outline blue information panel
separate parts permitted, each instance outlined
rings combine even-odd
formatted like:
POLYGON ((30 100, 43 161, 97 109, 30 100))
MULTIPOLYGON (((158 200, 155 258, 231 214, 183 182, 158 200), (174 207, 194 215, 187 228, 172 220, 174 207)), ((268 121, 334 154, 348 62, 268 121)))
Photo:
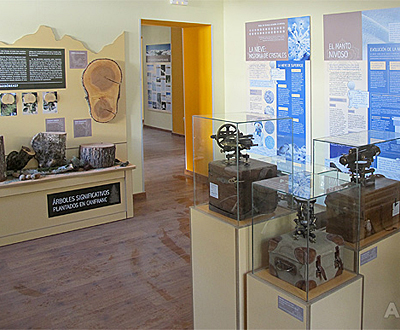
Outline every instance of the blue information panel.
MULTIPOLYGON (((277 80, 277 118, 284 118, 289 117, 293 118, 293 155, 286 155, 293 161, 304 164, 306 160, 306 117, 305 112, 306 110, 305 61, 277 61, 277 68, 285 71, 285 80, 277 80)), ((278 154, 284 152, 287 146, 292 145, 290 128, 287 121, 282 121, 277 130, 277 137, 279 149, 278 154)))
MULTIPOLYGON (((400 43, 389 43, 385 44, 368 44, 368 87, 370 100, 369 115, 369 127, 371 130, 396 132, 400 132, 400 43)), ((389 142, 380 146, 381 152, 379 158, 396 159, 400 151, 400 145, 395 142, 389 142)), ((398 170, 388 176, 392 177, 400 173, 398 170)))

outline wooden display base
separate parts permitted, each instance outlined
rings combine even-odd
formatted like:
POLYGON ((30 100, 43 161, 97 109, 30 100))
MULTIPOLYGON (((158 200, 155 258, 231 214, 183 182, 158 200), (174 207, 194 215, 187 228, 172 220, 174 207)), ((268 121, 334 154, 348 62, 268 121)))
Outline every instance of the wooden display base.
MULTIPOLYGON (((245 279, 246 275, 252 268, 252 218, 241 221, 237 221, 213 211, 209 210, 208 204, 191 207, 191 249, 193 296, 194 329, 244 329, 246 324, 246 305, 245 301, 246 291, 245 279)), ((286 229, 285 223, 290 227, 293 222, 291 217, 268 221, 269 231, 271 238, 279 233, 275 229, 286 229)), ((264 259, 260 256, 264 251, 256 251, 254 258, 258 260, 264 259)), ((265 227, 267 223, 260 220, 255 226, 265 227)), ((261 233, 262 229, 257 227, 256 231, 261 233)))
POLYGON ((294 287, 289 284, 284 288, 280 285, 276 285, 276 281, 264 273, 265 278, 260 277, 259 273, 255 274, 249 273, 247 277, 247 329, 361 329, 362 301, 362 276, 346 276, 347 280, 341 284, 337 283, 331 291, 325 288, 324 292, 320 292, 317 297, 307 302, 292 293, 292 289, 288 286, 294 287))
POLYGON ((82 172, 72 172, 61 174, 45 176, 39 179, 23 181, 13 180, 0 183, 1 224, 0 229, 0 246, 64 232, 128 218, 133 216, 133 208, 132 171, 137 166, 129 165, 125 167, 116 166, 82 172))
POLYGON ((400 311, 400 288, 399 284, 400 264, 400 232, 397 231, 377 242, 360 251, 360 272, 364 277, 364 298, 363 329, 400 329, 400 318, 397 316, 400 311), (390 309, 390 304, 394 308, 390 309), (389 307, 389 313, 387 313, 389 307))
POLYGON ((196 209, 201 210, 201 211, 219 219, 219 220, 231 225, 241 228, 242 227, 251 226, 253 222, 258 223, 264 222, 268 219, 277 218, 290 214, 294 214, 294 211, 289 211, 288 209, 277 206, 274 212, 267 215, 259 215, 253 218, 249 217, 245 219, 239 221, 231 218, 219 213, 209 209, 209 204, 202 204, 197 206, 196 205, 196 209))
POLYGON ((208 209, 208 205, 191 208, 191 255, 193 290, 194 329, 243 329, 245 324, 244 283, 244 274, 250 270, 251 265, 250 260, 251 226, 235 227, 235 221, 208 209))
MULTIPOLYGON (((255 273, 254 275, 259 278, 266 281, 299 298, 307 302, 307 295, 305 291, 300 289, 289 283, 278 278, 278 277, 271 275, 267 269, 263 269, 255 273)), ((308 301, 314 299, 324 294, 337 287, 342 285, 348 281, 354 279, 357 275, 348 271, 344 270, 343 274, 330 280, 323 284, 309 291, 308 301)))

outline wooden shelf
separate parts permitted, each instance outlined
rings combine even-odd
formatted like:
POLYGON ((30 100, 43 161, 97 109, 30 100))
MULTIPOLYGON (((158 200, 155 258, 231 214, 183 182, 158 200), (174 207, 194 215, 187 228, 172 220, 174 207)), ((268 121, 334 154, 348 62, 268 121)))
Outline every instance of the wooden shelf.
POLYGON ((0 184, 0 203, 2 210, 0 233, 0 246, 37 238, 105 223, 133 217, 133 180, 132 171, 136 168, 135 164, 124 167, 118 166, 79 172, 71 172, 53 175, 47 175, 35 180, 20 181, 16 180, 8 180, 0 184), (112 188, 117 191, 112 194, 119 199, 111 203, 105 198, 102 202, 96 201, 84 201, 83 205, 76 206, 78 199, 77 194, 90 192, 102 189, 110 189, 109 194, 112 188), (71 211, 62 212, 54 214, 50 200, 53 198, 64 197, 64 194, 76 195, 75 204, 67 205, 71 211), (95 206, 91 202, 95 202, 99 204, 95 206))
MULTIPOLYGON (((282 280, 275 276, 271 275, 267 269, 264 269, 254 273, 254 275, 266 281, 295 296, 307 302, 307 296, 306 292, 285 281, 282 280)), ((344 270, 343 274, 334 278, 319 286, 309 291, 309 295, 308 300, 309 301, 318 297, 356 277, 357 275, 348 271, 344 270)))

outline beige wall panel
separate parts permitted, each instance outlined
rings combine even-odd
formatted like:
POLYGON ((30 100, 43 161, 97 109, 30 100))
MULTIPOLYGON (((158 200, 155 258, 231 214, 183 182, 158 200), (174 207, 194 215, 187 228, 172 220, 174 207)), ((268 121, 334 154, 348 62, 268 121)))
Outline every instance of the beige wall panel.
POLYGON ((58 38, 67 35, 81 41, 93 52, 99 52, 105 45, 113 43, 116 37, 125 31, 125 68, 127 132, 128 159, 138 167, 134 172, 134 193, 144 191, 143 176, 142 131, 142 102, 141 97, 142 91, 140 31, 141 19, 164 20, 170 21, 200 23, 213 25, 213 87, 217 92, 214 98, 215 107, 224 110, 224 1, 220 0, 211 1, 207 0, 197 0, 187 6, 171 5, 169 1, 150 1, 146 0, 124 1, 107 0, 99 1, 81 0, 79 4, 75 1, 63 0, 52 2, 50 7, 48 0, 37 0, 35 1, 5 1, 1 3, 2 12, 11 14, 3 16, 1 21, 0 40, 8 44, 12 44, 18 39, 37 30, 40 25, 45 25, 53 28, 58 38))
POLYGON ((52 114, 43 114, 43 98, 42 93, 49 90, 36 89, 31 91, 38 92, 38 115, 22 115, 22 90, 8 91, 17 93, 17 101, 18 115, 10 117, 0 117, 0 130, 5 137, 6 153, 20 149, 21 145, 30 146, 31 139, 35 134, 46 130, 45 120, 53 118, 65 118, 65 123, 67 135, 67 142, 68 156, 78 155, 78 149, 80 144, 100 142, 109 142, 118 144, 116 156, 122 160, 127 160, 126 135, 126 104, 125 81, 125 33, 121 34, 112 44, 105 47, 98 53, 94 53, 87 49, 82 42, 76 40, 69 36, 57 40, 51 28, 42 25, 35 33, 21 38, 11 45, 0 43, 0 47, 37 48, 65 48, 66 88, 57 90, 58 94, 58 113, 52 114), (69 50, 82 51, 87 51, 88 57, 88 62, 98 58, 109 58, 115 60, 121 68, 123 75, 123 82, 120 89, 120 98, 118 104, 118 112, 115 118, 107 123, 99 123, 93 120, 91 121, 92 129, 92 137, 86 137, 74 138, 73 121, 77 119, 91 119, 89 108, 85 98, 86 94, 82 85, 81 79, 84 69, 69 69, 69 50))

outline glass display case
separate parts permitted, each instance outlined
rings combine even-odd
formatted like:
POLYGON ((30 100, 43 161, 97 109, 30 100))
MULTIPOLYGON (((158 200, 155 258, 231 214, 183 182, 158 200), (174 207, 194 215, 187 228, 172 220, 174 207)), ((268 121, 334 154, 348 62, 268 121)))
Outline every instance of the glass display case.
MULTIPOLYGON (((313 165, 314 173, 321 173, 335 169, 340 177, 346 181, 360 183, 360 203, 361 213, 359 235, 361 247, 367 246, 399 229, 400 173, 400 133, 396 132, 374 131, 369 130, 316 139, 313 142, 313 165)), ((351 218, 352 212, 350 206, 353 200, 352 196, 345 194, 340 199, 331 203, 342 203, 342 209, 337 221, 327 224, 327 231, 341 235, 348 242, 353 243, 357 241, 355 228, 358 224, 339 219, 351 218)))
POLYGON ((358 272, 358 242, 347 244, 341 235, 327 231, 327 222, 350 221, 358 224, 359 214, 359 195, 360 187, 358 183, 341 180, 337 171, 326 171, 320 174, 312 174, 308 172, 298 172, 258 181, 253 183, 252 252, 253 274, 306 301, 326 292, 356 276, 358 272), (343 206, 339 200, 343 193, 353 198, 347 207, 351 207, 353 219, 341 219, 341 211, 343 206), (277 202, 274 210, 263 208, 263 202, 274 198, 277 202))
POLYGON ((293 136, 292 131, 292 118, 271 119, 267 117, 242 113, 230 113, 211 117, 203 116, 193 116, 193 166, 194 188, 194 207, 205 210, 236 226, 250 225, 252 216, 252 183, 261 180, 274 177, 293 172, 292 153, 293 136))

